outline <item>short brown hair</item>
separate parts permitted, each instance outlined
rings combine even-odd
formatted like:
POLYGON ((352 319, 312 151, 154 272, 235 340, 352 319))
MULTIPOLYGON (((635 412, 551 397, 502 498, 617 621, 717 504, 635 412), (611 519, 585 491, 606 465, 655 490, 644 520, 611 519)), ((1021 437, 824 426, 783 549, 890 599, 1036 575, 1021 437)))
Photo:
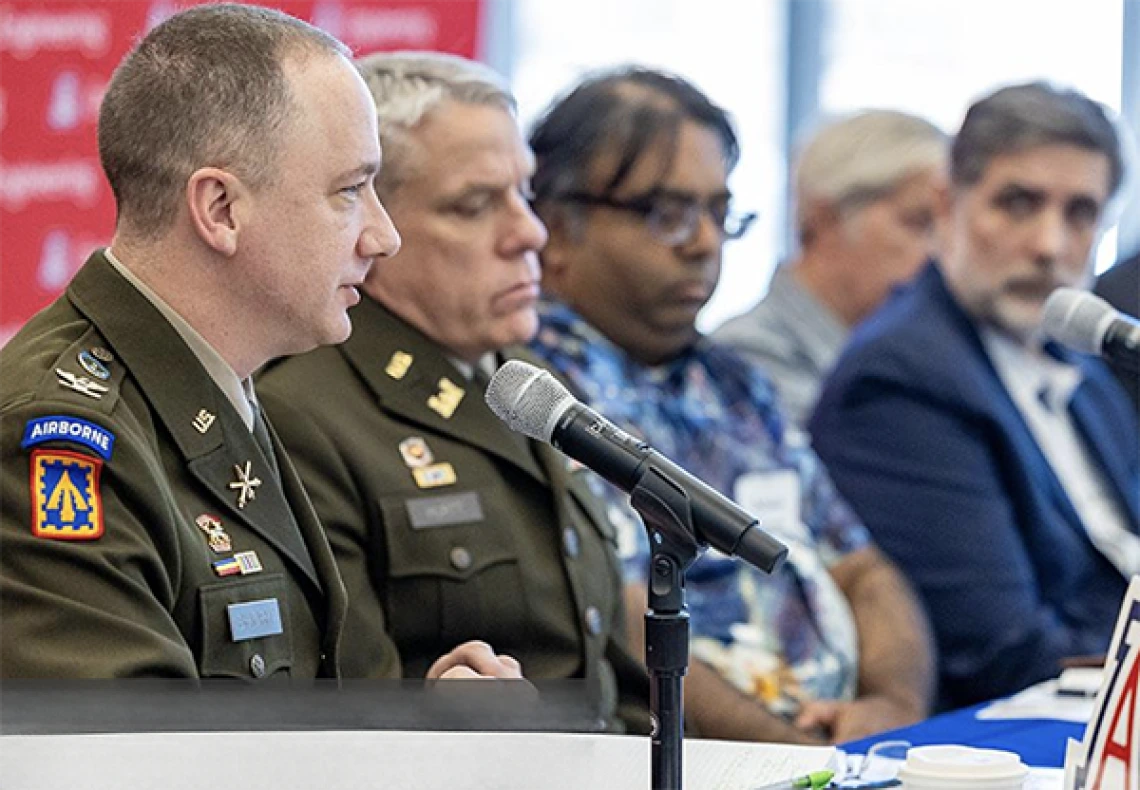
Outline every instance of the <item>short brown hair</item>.
POLYGON ((274 176, 276 147, 295 110, 295 101, 281 64, 289 57, 303 58, 320 54, 350 56, 350 50, 334 38, 303 21, 274 10, 237 4, 219 4, 192 8, 167 19, 142 39, 116 70, 101 105, 98 132, 100 159, 116 200, 119 223, 151 239, 168 229, 177 211, 182 188, 193 171, 206 165, 230 169, 256 188, 269 184, 274 176))

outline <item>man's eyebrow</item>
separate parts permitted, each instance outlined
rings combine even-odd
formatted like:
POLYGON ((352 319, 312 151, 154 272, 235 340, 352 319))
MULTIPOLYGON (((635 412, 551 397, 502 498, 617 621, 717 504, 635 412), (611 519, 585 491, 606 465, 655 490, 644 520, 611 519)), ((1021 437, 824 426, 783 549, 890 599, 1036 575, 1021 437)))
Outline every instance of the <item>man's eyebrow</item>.
POLYGON ((380 170, 380 163, 378 160, 366 162, 354 168, 339 175, 336 180, 348 180, 357 177, 364 177, 376 175, 380 170))
POLYGON ((1014 181, 1002 185, 994 194, 999 197, 1006 197, 1012 195, 1024 195, 1037 198, 1041 198, 1045 196, 1046 190, 1014 181))

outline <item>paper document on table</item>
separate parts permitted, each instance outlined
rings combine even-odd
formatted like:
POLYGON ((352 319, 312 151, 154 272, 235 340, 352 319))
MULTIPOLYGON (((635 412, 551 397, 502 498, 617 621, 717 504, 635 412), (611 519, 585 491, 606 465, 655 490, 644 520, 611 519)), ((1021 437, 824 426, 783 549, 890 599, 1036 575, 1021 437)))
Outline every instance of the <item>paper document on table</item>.
MULTIPOLYGON (((184 790, 218 786, 220 773, 216 756, 225 754, 226 774, 244 790, 310 790, 319 786, 341 790, 534 790, 579 790, 586 788, 643 790, 650 785, 650 745, 648 739, 630 736, 524 733, 349 731, 286 731, 0 736, 0 786, 6 790, 45 790, 72 787, 87 790, 184 790)), ((687 790, 744 790, 835 766, 835 748, 687 740, 683 755, 684 785, 687 790)))
POLYGON ((1040 683, 1022 691, 1012 697, 994 702, 979 711, 976 716, 980 720, 1028 719, 1050 719, 1085 724, 1092 718, 1095 701, 1094 697, 1067 696, 1058 693, 1058 681, 1054 679, 1040 683))

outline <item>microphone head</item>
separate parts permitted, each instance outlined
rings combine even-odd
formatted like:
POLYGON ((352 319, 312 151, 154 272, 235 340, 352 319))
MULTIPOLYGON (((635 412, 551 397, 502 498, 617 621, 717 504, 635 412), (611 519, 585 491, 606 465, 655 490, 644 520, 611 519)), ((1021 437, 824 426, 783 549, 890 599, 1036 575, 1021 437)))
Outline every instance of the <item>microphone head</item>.
POLYGON ((565 387, 548 372, 521 360, 508 360, 493 375, 487 387, 485 399, 492 412, 513 430, 540 441, 550 442, 557 421, 576 400, 565 387))
POLYGON ((1087 291, 1069 288, 1058 288, 1048 298, 1043 309, 1041 326, 1043 331, 1053 339, 1075 350, 1094 355, 1101 353, 1105 334, 1116 316, 1116 311, 1101 298, 1087 291))

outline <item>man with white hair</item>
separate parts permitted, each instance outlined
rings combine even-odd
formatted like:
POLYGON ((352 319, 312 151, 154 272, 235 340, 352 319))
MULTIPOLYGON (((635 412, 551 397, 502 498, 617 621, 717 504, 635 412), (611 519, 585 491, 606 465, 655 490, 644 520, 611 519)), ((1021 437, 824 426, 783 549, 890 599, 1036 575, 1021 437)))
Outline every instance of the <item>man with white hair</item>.
POLYGON ((774 381, 786 413, 801 426, 810 415, 823 380, 838 356, 852 328, 875 310, 893 287, 911 278, 933 252, 935 199, 947 166, 948 144, 945 135, 931 123, 912 115, 891 110, 867 110, 828 123, 808 138, 794 169, 796 224, 801 249, 796 257, 777 268, 766 297, 748 312, 726 323, 713 336, 762 364, 774 381))
POLYGON ((345 672, 352 675, 380 662, 399 668, 406 677, 421 677, 438 655, 467 640, 483 639, 518 659, 530 680, 585 680, 589 727, 646 727, 648 680, 640 663, 624 650, 618 638, 625 634, 615 532, 587 486, 585 470, 568 468, 564 457, 545 444, 524 439, 494 416, 483 400, 487 378, 506 356, 518 356, 537 328, 538 254, 548 234, 529 206, 529 184, 535 161, 516 124, 513 99, 499 76, 475 62, 436 53, 389 53, 371 56, 358 63, 376 106, 385 164, 375 185, 403 239, 398 263, 373 269, 361 285, 365 299, 350 312, 356 330, 347 343, 281 362, 263 375, 258 386, 267 410, 274 417, 327 532, 351 599, 344 636, 345 672), (397 648, 379 662, 372 655, 386 647, 388 636, 397 648))

